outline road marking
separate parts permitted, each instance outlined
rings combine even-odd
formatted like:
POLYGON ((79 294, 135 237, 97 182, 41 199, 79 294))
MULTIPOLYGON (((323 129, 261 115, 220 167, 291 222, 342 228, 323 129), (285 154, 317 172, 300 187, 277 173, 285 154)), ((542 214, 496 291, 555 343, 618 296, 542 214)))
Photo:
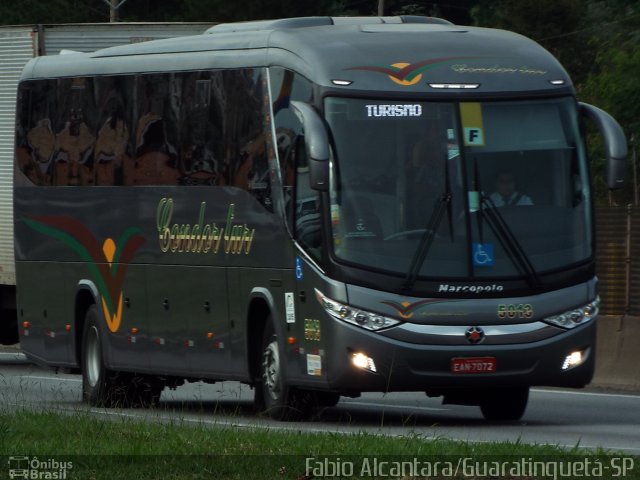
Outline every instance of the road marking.
MULTIPOLYGON (((292 431, 296 432, 301 430, 312 433, 333 433, 348 434, 352 432, 315 427, 309 427, 306 425, 284 425, 277 423, 262 423, 240 422, 224 417, 211 420, 204 418, 192 418, 184 417, 177 419, 170 415, 158 415, 151 417, 147 415, 141 414, 113 411, 99 410, 91 408, 90 412, 95 415, 100 416, 130 418, 142 420, 151 420, 173 422, 177 420, 182 423, 203 424, 214 426, 231 426, 241 428, 272 430, 292 431)), ((61 409, 68 412, 75 412, 71 409, 61 409)))
MULTIPOLYGON (((181 417, 178 421, 187 424, 192 424, 216 426, 230 426, 240 428, 287 431, 303 431, 311 433, 335 433, 349 436, 355 432, 365 432, 383 437, 405 437, 407 432, 393 432, 382 429, 374 431, 358 426, 352 429, 340 424, 336 429, 310 426, 306 424, 286 425, 273 421, 268 421, 261 424, 234 420, 229 418, 219 418, 209 419, 201 417, 197 418, 181 417)), ((139 412, 126 412, 91 408, 85 411, 99 417, 102 416, 118 418, 127 418, 145 421, 168 422, 176 422, 176 418, 170 415, 149 411, 139 412), (148 413, 156 413, 156 415, 148 415, 148 413)), ((467 442, 473 444, 492 444, 498 442, 508 442, 512 440, 495 440, 473 439, 466 437, 436 435, 425 435, 420 433, 420 438, 427 441, 445 438, 456 441, 467 442)), ((635 447, 614 447, 606 446, 607 451, 618 451, 637 455, 640 449, 635 447)), ((550 443, 549 444, 534 442, 532 444, 564 448, 568 450, 575 448, 576 444, 550 443)), ((580 448, 596 451, 602 449, 603 445, 594 445, 580 444, 580 448)), ((70 408, 58 407, 56 410, 75 414, 79 411, 70 408)))
POLYGON ((429 407, 406 405, 392 405, 381 403, 368 402, 352 401, 346 401, 339 404, 341 406, 346 407, 354 405, 356 406, 377 407, 389 409, 401 409, 406 412, 408 409, 415 410, 440 411, 445 411, 449 409, 445 408, 429 407))
POLYGON ((59 381, 78 382, 78 383, 82 382, 82 379, 71 378, 61 377, 50 377, 38 376, 34 376, 28 375, 30 376, 21 376, 18 378, 25 379, 30 379, 50 381, 59 381))
MULTIPOLYGON (((626 394, 565 390, 559 390, 540 388, 531 388, 532 393, 533 392, 562 395, 571 395, 615 398, 634 399, 640 400, 640 395, 631 393, 626 394)), ((355 406, 363 406, 378 407, 394 409, 401 409, 405 410, 408 408, 419 410, 436 411, 445 411, 449 409, 445 408, 430 407, 406 405, 390 405, 382 403, 374 403, 346 400, 340 404, 346 406, 350 405, 355 406)), ((30 375, 22 375, 20 379, 30 379, 50 381, 52 380, 59 381, 64 381, 81 383, 82 379, 54 376, 49 377, 30 375)), ((4 356, 10 356, 14 358, 18 355, 24 355, 20 353, 0 353, 0 359, 4 356)))
POLYGON ((531 390, 535 392, 548 393, 553 393, 561 395, 571 395, 603 397, 629 398, 636 399, 640 399, 640 395, 631 393, 627 394, 609 393, 604 393, 583 391, 561 390, 553 390, 541 388, 536 388, 531 390))

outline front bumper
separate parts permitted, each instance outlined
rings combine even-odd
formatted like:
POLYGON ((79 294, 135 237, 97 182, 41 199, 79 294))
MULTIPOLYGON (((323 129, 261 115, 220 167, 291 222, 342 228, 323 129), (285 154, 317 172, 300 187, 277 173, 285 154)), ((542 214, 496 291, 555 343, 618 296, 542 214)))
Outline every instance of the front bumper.
POLYGON ((504 344, 479 343, 462 345, 456 344, 428 344, 413 342, 404 333, 402 340, 388 337, 388 332, 370 332, 338 321, 334 322, 331 334, 331 347, 326 358, 327 381, 330 389, 347 394, 368 391, 421 391, 456 388, 482 388, 509 387, 523 385, 532 386, 582 387, 590 382, 593 376, 595 362, 596 318, 570 331, 554 327, 552 336, 546 335, 533 341, 504 344), (452 368, 452 358, 490 357, 495 359, 495 371, 478 373, 453 373, 452 368), (352 358, 355 353, 363 354, 374 362, 376 372, 353 365, 352 358), (579 350, 584 354, 582 363, 569 369, 562 369, 568 355, 579 350))

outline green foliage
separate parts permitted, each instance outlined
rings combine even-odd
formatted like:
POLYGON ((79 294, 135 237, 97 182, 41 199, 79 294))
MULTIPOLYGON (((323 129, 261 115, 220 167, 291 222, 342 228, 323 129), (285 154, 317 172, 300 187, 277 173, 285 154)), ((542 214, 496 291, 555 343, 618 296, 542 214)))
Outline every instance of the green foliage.
MULTIPOLYGON (((242 3, 225 0, 125 0, 119 10, 119 21, 178 21, 219 22, 320 15, 377 15, 378 0, 318 0, 310 1, 288 0, 243 0, 242 3)), ((109 18, 109 5, 103 0, 18 0, 14 2, 5 1, 0 3, 0 23, 9 25, 41 23, 45 24, 58 23, 106 22, 109 18)), ((469 10, 478 0, 450 0, 439 2, 424 0, 385 0, 384 5, 385 15, 418 15, 441 16, 455 23, 464 24, 470 23, 469 10)))
MULTIPOLYGON (((625 132, 632 152, 636 142, 640 135, 640 52, 640 1, 596 1, 590 2, 590 15, 593 27, 590 31, 590 44, 597 53, 584 81, 578 87, 579 98, 584 101, 594 104, 607 111, 618 120, 625 132)), ((597 200, 602 204, 608 203, 610 198, 604 186, 604 167, 600 156, 592 156, 592 170, 596 186, 597 200)), ((613 202, 623 204, 633 202, 635 186, 632 181, 624 190, 612 194, 613 202)), ((601 140, 596 136, 590 136, 589 143, 592 151, 597 151, 601 140)), ((631 175, 634 165, 630 165, 631 175)), ((633 161, 633 155, 628 158, 633 161)))
MULTIPOLYGON (((621 453, 586 450, 577 445, 568 449, 553 445, 527 445, 521 442, 472 443, 428 437, 417 434, 391 436, 363 433, 309 433, 291 428, 286 431, 269 428, 237 428, 177 419, 161 421, 161 415, 154 421, 133 420, 129 417, 100 417, 91 412, 75 411, 60 415, 54 412, 30 412, 26 410, 6 410, 0 413, 0 438, 7 436, 7 441, 0 443, 0 462, 7 466, 8 456, 25 456, 45 462, 51 459, 67 466, 66 478, 98 479, 133 478, 138 480, 173 479, 235 479, 306 478, 307 457, 313 462, 327 460, 335 462, 339 458, 360 467, 364 461, 411 462, 415 459, 426 464, 451 463, 451 470, 446 478, 463 478, 462 470, 453 476, 453 470, 464 457, 474 462, 502 462, 507 465, 515 461, 555 461, 584 463, 585 459, 610 465, 612 457, 620 459, 621 453)), ((624 478, 639 479, 637 468, 624 478)), ((39 471, 45 475, 54 469, 45 467, 39 471)), ((361 478, 357 468, 351 478, 361 478)), ((325 475, 329 478, 345 478, 341 475, 325 475)), ((440 475, 427 478, 445 478, 440 475)))
POLYGON ((224 0, 183 0, 179 2, 182 6, 181 11, 181 18, 185 21, 201 21, 205 20, 218 22, 229 21, 295 17, 304 16, 326 15, 333 11, 333 0, 315 0, 311 2, 301 2, 297 0, 282 0, 270 2, 259 0, 246 0, 242 2, 242 8, 238 8, 238 3, 224 0))
MULTIPOLYGON (((640 135, 640 25, 640 0, 481 0, 471 11, 475 24, 512 30, 534 39, 556 56, 566 69, 572 78, 580 100, 593 104, 609 112, 621 124, 629 139, 637 139, 640 135)), ((598 134, 590 133, 588 142, 597 200, 601 205, 612 201, 619 204, 625 204, 633 198, 633 185, 610 196, 606 186, 601 140, 598 134)))
POLYGON ((588 67, 593 61, 593 51, 584 47, 587 38, 584 30, 587 24, 587 18, 584 13, 585 2, 578 0, 481 0, 471 12, 476 25, 506 29, 526 36, 536 41, 552 53, 563 65, 576 83, 580 83, 584 77, 588 67))
POLYGON ((592 68, 580 91, 581 95, 589 101, 597 104, 614 115, 625 128, 629 135, 640 135, 640 85, 638 81, 640 74, 640 2, 635 2, 625 12, 624 17, 617 21, 618 15, 614 15, 610 28, 603 32, 599 32, 592 38, 599 48, 592 68))
MULTIPOLYGON (((262 0, 244 0, 240 8, 238 3, 226 0, 125 0, 118 11, 120 21, 179 21, 218 22, 330 14, 339 12, 340 3, 333 0, 315 0, 311 2, 302 2, 295 0, 266 1, 262 0)), ((27 0, 13 2, 3 1, 0 5, 0 24, 11 25, 41 23, 45 24, 62 23, 109 22, 110 6, 103 0, 27 0)))
POLYGON ((101 0, 84 1, 80 0, 48 0, 44 2, 40 0, 32 0, 10 1, 5 0, 0 3, 0 24, 15 25, 39 23, 48 24, 65 23, 98 22, 109 20, 109 7, 101 0))

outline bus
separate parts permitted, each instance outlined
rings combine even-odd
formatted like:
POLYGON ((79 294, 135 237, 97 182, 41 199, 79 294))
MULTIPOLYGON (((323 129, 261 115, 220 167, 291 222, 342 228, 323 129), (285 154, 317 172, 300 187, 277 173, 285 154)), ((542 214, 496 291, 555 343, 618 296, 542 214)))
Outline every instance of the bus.
POLYGON ((603 139, 610 189, 623 185, 627 144, 619 124, 602 109, 577 101, 573 84, 560 63, 535 42, 511 32, 455 25, 432 17, 309 17, 220 24, 199 35, 107 48, 96 52, 36 58, 27 63, 19 83, 16 118, 14 213, 18 313, 22 351, 36 364, 82 371, 82 398, 92 406, 152 405, 163 391, 193 381, 238 381, 254 387, 256 405, 276 420, 304 419, 316 408, 367 392, 417 391, 449 403, 477 406, 488 421, 514 421, 525 413, 531 386, 584 387, 593 376, 599 300, 595 273, 593 199, 585 140, 586 119, 596 126, 603 139))

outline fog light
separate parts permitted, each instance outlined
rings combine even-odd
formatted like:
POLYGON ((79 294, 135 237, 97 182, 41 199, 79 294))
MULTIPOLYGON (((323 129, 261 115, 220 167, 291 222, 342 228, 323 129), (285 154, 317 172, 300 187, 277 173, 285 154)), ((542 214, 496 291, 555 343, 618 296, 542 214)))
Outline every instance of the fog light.
POLYGON ((352 363, 355 367, 373 372, 377 372, 374 360, 364 354, 360 353, 354 353, 352 356, 352 363))
POLYGON ((586 360, 586 356, 584 351, 574 351, 566 357, 562 365, 562 370, 565 371, 580 365, 586 360))

